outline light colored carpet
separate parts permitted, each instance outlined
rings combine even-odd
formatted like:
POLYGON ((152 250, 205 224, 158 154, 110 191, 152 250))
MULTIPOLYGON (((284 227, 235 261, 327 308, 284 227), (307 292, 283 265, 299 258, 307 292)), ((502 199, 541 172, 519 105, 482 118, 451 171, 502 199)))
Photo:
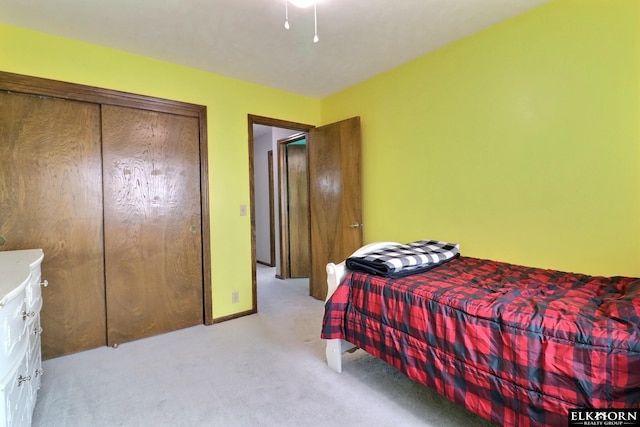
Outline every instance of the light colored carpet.
POLYGON ((486 426, 490 424, 408 378, 391 367, 360 350, 344 357, 344 373, 336 374, 326 366, 323 341, 319 337, 324 303, 308 296, 308 281, 301 279, 283 281, 274 278, 274 269, 258 266, 258 313, 212 326, 198 326, 125 344, 116 349, 104 347, 46 361, 43 365, 44 373, 34 414, 33 427, 101 427, 122 426, 149 427, 210 426, 215 427, 292 426, 369 426, 373 427, 424 426, 486 426))

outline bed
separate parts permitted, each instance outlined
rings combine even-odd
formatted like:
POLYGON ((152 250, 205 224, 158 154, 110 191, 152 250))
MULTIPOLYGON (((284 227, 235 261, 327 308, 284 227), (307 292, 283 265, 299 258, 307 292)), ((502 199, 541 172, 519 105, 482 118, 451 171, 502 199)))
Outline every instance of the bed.
MULTIPOLYGON (((599 277, 533 268, 458 255, 424 272, 393 278, 367 272, 350 270, 345 262, 327 264, 328 290, 321 335, 326 341, 327 364, 336 372, 342 372, 342 354, 359 348, 395 367, 412 379, 429 387, 474 413, 499 425, 544 426, 567 425, 569 409, 579 408, 640 408, 640 279, 627 277, 599 277)), ((378 242, 361 247, 350 258, 360 258, 398 242, 378 242)))

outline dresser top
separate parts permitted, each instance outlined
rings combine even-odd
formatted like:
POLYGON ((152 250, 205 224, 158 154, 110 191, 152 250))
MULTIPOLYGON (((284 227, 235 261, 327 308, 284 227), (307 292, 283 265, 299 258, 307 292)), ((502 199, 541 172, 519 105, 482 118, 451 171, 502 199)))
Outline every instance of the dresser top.
POLYGON ((0 300, 4 300, 5 296, 28 280, 31 266, 36 264, 42 261, 44 255, 42 249, 28 249, 30 250, 0 251, 0 300))

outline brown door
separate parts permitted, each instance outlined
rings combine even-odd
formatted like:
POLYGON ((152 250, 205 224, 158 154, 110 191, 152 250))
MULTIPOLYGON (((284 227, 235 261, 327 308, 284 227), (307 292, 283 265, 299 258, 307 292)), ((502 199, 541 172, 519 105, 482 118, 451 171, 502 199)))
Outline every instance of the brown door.
POLYGON ((340 262, 350 255, 362 245, 361 162, 361 137, 359 116, 339 122, 310 130, 308 148, 311 253, 310 295, 318 299, 325 299, 327 292, 326 264, 330 262, 340 262))
POLYGON ((275 213, 275 202, 274 185, 275 181, 274 177, 273 158, 273 150, 269 150, 268 153, 267 167, 268 171, 268 183, 269 187, 268 191, 269 201, 269 236, 270 256, 268 265, 271 267, 276 267, 276 258, 275 213))
POLYGON ((42 276, 50 285, 43 289, 44 306, 41 313, 42 335, 42 352, 45 359, 105 345, 105 292, 103 263, 101 162, 100 151, 100 107, 94 104, 5 92, 0 92, 0 226, 0 235, 7 240, 0 250, 43 248, 45 256, 42 266, 42 276))
POLYGON ((306 144, 291 143, 286 146, 287 154, 288 216, 288 238, 290 278, 305 278, 310 276, 309 229, 309 201, 307 155, 306 144))
POLYGON ((107 287, 107 345, 114 345, 133 340, 203 323, 203 287, 201 241, 200 183, 199 167, 199 126, 197 118, 143 110, 105 105, 102 110, 104 189, 105 272, 107 287))

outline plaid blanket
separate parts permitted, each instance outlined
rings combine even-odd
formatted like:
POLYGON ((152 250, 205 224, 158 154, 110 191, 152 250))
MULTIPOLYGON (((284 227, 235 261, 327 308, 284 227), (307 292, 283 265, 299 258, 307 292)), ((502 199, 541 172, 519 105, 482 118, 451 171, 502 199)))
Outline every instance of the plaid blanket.
POLYGON ((398 279, 357 272, 350 273, 326 303, 321 337, 327 339, 343 339, 396 367, 414 380, 433 388, 450 400, 499 425, 544 426, 553 427, 567 425, 568 410, 574 408, 640 408, 640 278, 590 276, 521 266, 461 256, 427 272, 398 279))
POLYGON ((412 243, 392 245, 370 253, 365 256, 347 258, 346 267, 353 271, 359 271, 394 278, 404 277, 413 274, 417 274, 428 270, 452 259, 459 255, 459 245, 435 240, 419 240, 412 243))

